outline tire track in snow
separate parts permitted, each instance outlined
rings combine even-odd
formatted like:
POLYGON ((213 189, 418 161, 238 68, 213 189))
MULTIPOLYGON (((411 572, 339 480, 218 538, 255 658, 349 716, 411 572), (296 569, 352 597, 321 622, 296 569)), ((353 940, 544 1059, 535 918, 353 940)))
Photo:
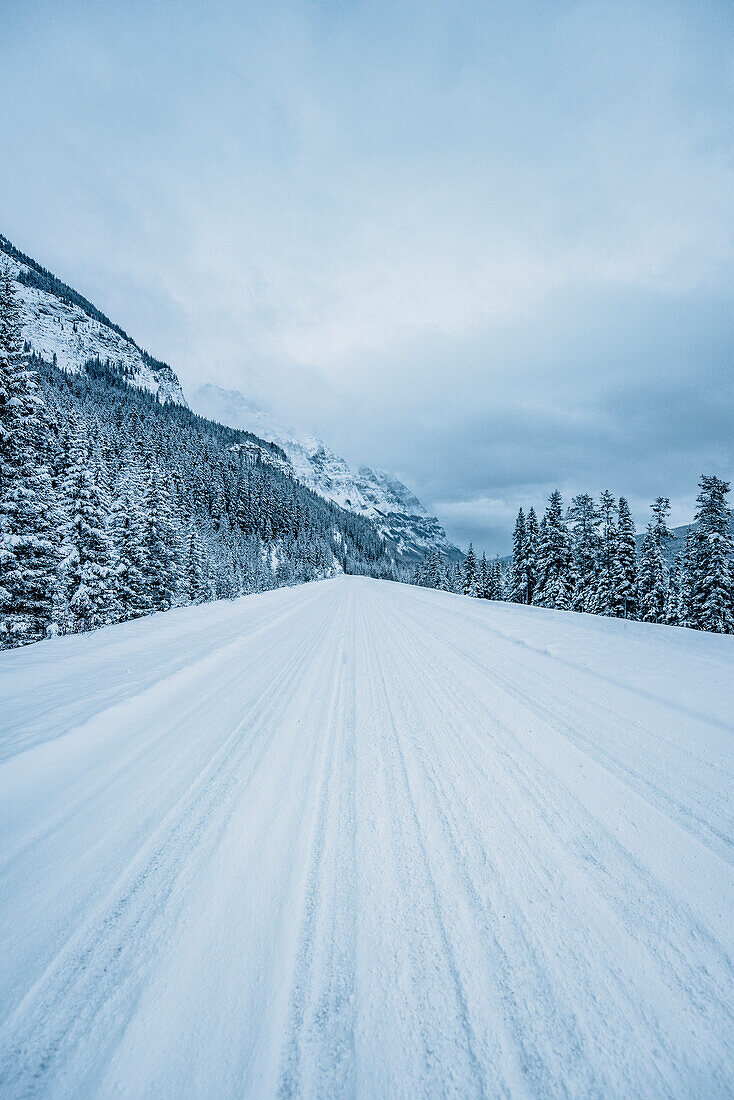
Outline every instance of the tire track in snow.
MULTIPOLYGON (((440 1091, 445 1095, 486 1096, 483 1070, 476 1052, 477 1041, 469 1016, 465 991, 448 931, 442 905, 412 791, 398 725, 391 700, 391 691, 385 674, 381 652, 384 635, 378 638, 368 612, 366 616, 368 624, 366 643, 373 675, 370 679, 374 710, 381 718, 380 741, 392 786, 387 796, 392 807, 394 835, 401 849, 391 854, 405 876, 405 895, 417 901, 416 886, 422 887, 420 892, 427 895, 437 935, 432 945, 448 974, 453 1003, 453 1040, 448 1042, 449 1019, 448 1012, 438 1021, 435 1017, 438 1005, 426 1002, 419 1011, 418 1018, 440 1028, 444 1043, 451 1048, 451 1064, 443 1064, 434 1058, 432 1042, 424 1032, 424 1052, 428 1070, 425 1087, 438 1092, 437 1083, 441 1082, 440 1091), (417 859, 407 856, 409 847, 415 848, 417 859)), ((395 646, 392 656, 399 661, 402 652, 395 646)), ((413 966, 421 965, 415 954, 411 953, 413 966)), ((441 989, 442 999, 449 991, 441 989)), ((420 954, 427 950, 424 942, 420 954)))
MULTIPOLYGON (((483 712, 485 732, 496 730, 508 741, 500 755, 502 773, 517 785, 517 795, 506 803, 527 807, 537 806, 553 829, 539 845, 536 824, 534 848, 543 853, 558 847, 557 834, 564 835, 566 848, 582 861, 596 888, 645 956, 655 959, 673 1005, 679 997, 700 1008, 712 1006, 716 1023, 708 1088, 720 1087, 725 1095, 726 1065, 732 1060, 732 1014, 728 993, 734 973, 730 958, 690 912, 681 912, 680 903, 648 875, 647 869, 594 820, 569 791, 559 787, 557 780, 526 753, 513 730, 487 707, 488 692, 477 698, 465 684, 447 691, 453 664, 441 658, 442 648, 450 651, 450 645, 429 647, 413 638, 421 658, 415 663, 419 674, 412 682, 404 678, 395 685, 396 698, 401 692, 411 698, 404 706, 415 715, 426 709, 426 699, 435 706, 443 743, 451 733, 454 746, 464 754, 468 773, 479 770, 489 794, 498 771, 481 766, 486 747, 481 736, 470 734, 483 712), (452 713, 464 712, 463 739, 457 735, 452 713)), ((460 772, 443 802, 446 816, 463 803, 466 809, 456 829, 457 844, 466 849, 472 837, 481 835, 465 800, 471 787, 460 772)), ((655 1020, 646 1019, 638 1002, 638 991, 616 984, 623 1020, 637 1018, 641 1036, 655 1031, 655 1020)), ((437 787, 451 772, 435 766, 439 754, 414 752, 412 758, 433 774, 437 787)), ((666 1063, 675 1066, 679 1052, 659 1028, 656 1043, 666 1051, 666 1063)), ((524 973, 543 973, 542 964, 529 958, 519 969, 524 973)), ((516 857, 526 863, 531 853, 519 837, 516 857)), ((527 923, 529 904, 524 912, 516 910, 515 919, 521 927, 527 923)), ((545 1000, 544 1028, 553 1017, 552 1002, 545 1000)), ((508 813, 502 826, 507 835, 516 827, 508 813)), ((406 641, 394 632, 396 647, 406 641)), ((386 628, 395 632, 395 618, 386 628)))
MULTIPOLYGON (((730 937, 715 909, 725 903, 727 865, 677 820, 556 730, 553 718, 533 710, 536 701, 556 707, 588 737, 604 739, 616 714, 570 689, 568 710, 561 708, 563 685, 495 641, 468 601, 445 601, 398 586, 348 578, 315 589, 308 608, 261 635, 252 668, 238 668, 248 649, 229 649, 211 664, 217 689, 194 675, 190 713, 181 715, 180 749, 205 741, 205 764, 195 772, 164 768, 162 726, 176 721, 169 704, 177 682, 143 696, 135 760, 161 766, 164 787, 184 773, 187 782, 161 798, 168 813, 147 835, 125 820, 125 868, 53 960, 0 1031, 2 1096, 155 1095, 309 1096, 706 1096, 730 1095, 734 1057, 730 937), (711 876, 711 890, 702 900, 692 890, 691 852, 711 876), (664 844, 671 864, 687 860, 677 880, 659 858, 664 844), (219 733, 212 739, 207 726, 226 697, 219 733), (656 835, 630 831, 638 816, 656 835), (501 669, 489 668, 485 639, 501 669)), ((90 802, 108 796, 123 809, 116 773, 127 758, 103 745, 90 802)), ((86 778, 71 785, 51 768, 45 785, 62 812, 77 812, 86 778)), ((42 879, 31 876, 16 898, 49 902, 42 879)), ((14 840, 32 829, 19 810, 14 840)), ((678 782, 683 799, 695 788, 678 782)), ((61 873, 53 886, 75 880, 61 873)), ((630 700, 620 697, 620 720, 630 700)))
MULTIPOLYGON (((555 732, 564 737, 575 747, 608 771, 656 808, 664 813, 727 863, 734 866, 734 837, 714 826, 653 781, 649 776, 635 770, 603 748, 598 739, 592 739, 583 728, 546 697, 557 694, 555 682, 551 677, 524 665, 522 688, 477 657, 475 653, 460 644, 448 642, 444 634, 422 621, 409 616, 412 623, 442 647, 450 649, 466 663, 478 670, 514 699, 526 710, 549 722, 555 732)), ((599 737, 601 733, 599 716, 602 711, 611 719, 610 729, 619 729, 619 717, 596 699, 591 699, 570 691, 593 715, 591 722, 599 737)), ((637 729, 650 741, 654 741, 658 734, 637 722, 637 729)), ((640 694, 633 688, 619 685, 619 691, 640 694)), ((572 666, 581 679, 585 670, 572 666)), ((398 614, 405 613, 402 606, 398 614)))
POLYGON ((214 848, 246 786, 247 776, 257 759, 261 759, 278 731, 272 721, 281 700, 294 690, 320 641, 329 633, 328 615, 321 615, 316 628, 305 634, 258 701, 251 707, 135 859, 101 907, 60 952, 0 1031, 0 1087, 7 1096, 34 1096, 53 1088, 54 1095, 74 1095, 81 1078, 99 1069, 134 1008, 137 988, 145 981, 145 970, 155 955, 156 943, 167 931, 171 916, 166 910, 176 893, 185 896, 185 883, 193 876, 194 864, 214 848))
MULTIPOLYGON (((47 729, 55 731, 43 740, 24 739, 21 733, 11 737, 5 730, 0 741, 0 764, 13 757, 32 750, 39 745, 78 733, 101 719, 115 715, 121 707, 135 703, 146 696, 149 691, 157 693, 163 684, 169 684, 203 666, 221 664, 230 652, 235 653, 244 643, 248 644, 261 635, 269 635, 281 630, 287 621, 301 616, 312 605, 324 598, 314 585, 301 585, 301 591, 308 591, 308 597, 301 599, 296 607, 291 607, 275 616, 263 609, 262 620, 258 619, 253 630, 251 623, 234 638, 230 636, 224 642, 218 643, 181 664, 176 664, 166 670, 161 678, 154 679, 155 673, 151 671, 128 689, 127 685, 119 686, 112 696, 102 696, 98 707, 86 712, 81 719, 76 719, 65 725, 57 707, 36 708, 34 719, 44 718, 47 729)), ((176 614, 184 609, 178 609, 148 617, 153 620, 176 614)), ((104 633, 113 633, 120 627, 133 626, 133 621, 104 629, 104 633)), ((73 660, 66 653, 56 651, 60 664, 73 660)), ((91 643, 99 636, 99 632, 93 632, 88 636, 91 643)), ((58 646, 68 639, 57 639, 49 644, 58 646)), ((210 610, 212 604, 201 605, 202 610, 210 610)), ((11 658, 18 651, 8 651, 11 658)), ((78 640, 79 635, 67 640, 78 640)), ((170 630, 170 622, 165 625, 170 630)))
MULTIPOLYGON (((497 1095, 564 1095, 565 1089, 564 1072, 551 1042, 544 1055, 532 1028, 537 1016, 529 1015, 516 987, 519 964, 525 973, 530 969, 537 983, 533 991, 534 1004, 543 1003, 547 1031, 572 1038, 572 1045, 580 1049, 581 1041, 572 1016, 562 1017, 545 972, 523 942, 526 956, 522 961, 508 952, 499 933, 503 920, 482 894, 488 881, 501 882, 501 874, 472 815, 459 790, 453 788, 450 797, 444 789, 439 746, 453 731, 452 722, 445 717, 459 700, 455 687, 447 699, 436 667, 432 675, 416 660, 411 667, 412 676, 393 667, 389 692, 401 716, 400 725, 411 744, 407 758, 423 773, 433 805, 432 815, 445 842, 446 852, 433 851, 434 862, 452 866, 473 918, 481 970, 492 987, 491 998, 501 1007, 502 1035, 483 1035, 479 1040, 486 1076, 497 1095), (447 704, 440 712, 444 717, 440 724, 420 723, 421 739, 418 743, 416 719, 425 712, 427 699, 435 703, 439 697, 447 704), (481 871, 471 873, 467 853, 468 831, 481 852, 481 871)), ((385 641, 391 637, 393 654, 405 652, 410 640, 407 632, 401 636, 393 621, 384 620, 385 641)), ((582 1064, 584 1093, 592 1096, 594 1081, 582 1064)), ((475 1015, 489 1017, 486 1003, 475 1005, 475 1015)), ((476 774, 476 764, 465 755, 468 775, 476 774)), ((465 974, 471 973, 472 962, 467 957, 462 961, 465 974)), ((451 894, 453 910, 458 913, 457 894, 451 894)), ((500 898, 505 913, 511 907, 500 898)), ((421 805, 425 822, 428 807, 421 805)), ((460 742, 454 739, 454 746, 463 749, 460 742)))
MULTIPOLYGON (((207 677, 228 666, 227 685, 230 691, 235 690, 240 676, 238 670, 241 659, 259 639, 261 646, 257 656, 260 661, 266 656, 267 648, 261 645, 269 637, 273 648, 280 648, 281 632, 288 622, 304 609, 301 605, 274 618, 271 623, 260 626, 254 631, 243 631, 237 638, 217 647, 211 652, 166 675, 161 679, 134 692, 122 701, 116 701, 93 714, 81 724, 51 738, 55 743, 62 737, 104 736, 108 740, 113 731, 134 728, 140 724, 139 712, 148 705, 163 707, 164 696, 173 705, 183 686, 188 686, 196 676, 202 681, 196 707, 202 718, 212 711, 223 688, 220 682, 211 687, 207 677)), ((27 859, 29 848, 42 843, 63 824, 89 813, 88 790, 86 799, 65 805, 63 818, 43 819, 23 836, 20 845, 7 848, 0 863, 0 877, 14 860, 27 859)), ((145 738, 131 744, 129 750, 118 762, 118 770, 109 774, 96 796, 103 797, 120 776, 138 761, 149 756, 158 743, 164 744, 171 732, 167 716, 157 727, 146 733, 145 738)), ((36 745, 21 751, 32 752, 36 745)))
POLYGON ((354 673, 355 645, 354 602, 351 597, 339 612, 343 628, 339 638, 340 654, 333 674, 326 721, 320 793, 304 899, 288 1014, 287 1033, 282 1050, 278 1094, 282 1099, 299 1095, 338 1096, 352 1093, 354 1072, 355 894, 355 838, 354 775, 355 754, 354 673))

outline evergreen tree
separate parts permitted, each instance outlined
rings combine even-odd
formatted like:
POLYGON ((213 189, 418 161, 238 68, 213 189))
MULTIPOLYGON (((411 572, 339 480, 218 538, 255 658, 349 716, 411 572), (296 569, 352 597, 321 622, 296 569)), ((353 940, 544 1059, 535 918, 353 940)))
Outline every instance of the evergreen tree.
POLYGON ((665 543, 674 537, 667 527, 667 517, 670 511, 670 503, 668 498, 658 497, 652 506, 653 518, 649 524, 642 547, 640 559, 639 584, 640 616, 643 621, 661 623, 665 621, 667 598, 667 571, 665 563, 665 543))
POLYGON ((202 603, 209 597, 209 587, 205 569, 205 561, 201 544, 198 533, 195 527, 191 525, 189 531, 186 550, 185 577, 185 589, 188 600, 192 603, 202 603))
POLYGON ((55 574, 58 557, 57 519, 53 489, 48 463, 50 429, 45 405, 38 391, 36 375, 25 363, 20 318, 10 269, 0 270, 0 648, 36 641, 53 631, 55 574))
POLYGON ((513 548, 509 587, 509 598, 514 602, 523 604, 528 602, 528 549, 525 519, 523 509, 519 508, 513 535, 513 548))
POLYGON ((616 569, 618 536, 617 523, 617 507, 614 497, 606 490, 601 493, 599 511, 601 530, 597 567, 597 581, 595 603, 597 614, 616 615, 616 586, 617 582, 616 569))
POLYGON ((619 617, 633 619, 637 617, 638 590, 637 565, 637 552, 634 525, 627 500, 620 496, 618 506, 618 523, 615 543, 613 573, 613 613, 619 617))
MULTIPOLYGON (((153 611, 164 611, 172 607, 179 588, 180 575, 179 547, 173 522, 170 497, 159 470, 154 466, 150 471, 144 499, 146 590, 149 605, 153 611)), ((220 590, 223 597, 231 598, 236 594, 233 589, 234 571, 230 553, 227 557, 227 581, 222 576, 220 590)), ((221 530, 223 516, 220 517, 219 525, 221 530)))
POLYGON ((695 547, 693 530, 690 526, 687 532, 685 548, 679 557, 680 567, 678 582, 678 589, 677 612, 674 624, 683 627, 695 627, 693 589, 695 574, 695 547))
POLYGON ((563 517, 563 504, 560 492, 556 489, 551 495, 540 527, 538 553, 538 587, 535 602, 541 606, 560 609, 570 609, 574 585, 573 578, 571 542, 569 532, 563 517))
POLYGON ((145 526, 140 497, 132 484, 126 492, 115 499, 112 506, 110 518, 110 533, 115 553, 113 580, 117 609, 121 621, 136 618, 150 611, 146 580, 145 526))
POLYGON ((490 572, 485 553, 483 552, 479 570, 478 590, 478 594, 481 598, 485 599, 489 598, 490 580, 490 572))
POLYGON ((574 585, 571 607, 575 610, 593 613, 597 611, 598 567, 601 544, 598 529, 600 521, 600 516, 593 499, 589 494, 579 494, 573 498, 569 514, 572 538, 574 585))
POLYGON ((114 602, 114 556, 101 496, 91 468, 89 442, 83 428, 79 425, 74 433, 67 473, 63 485, 65 519, 63 526, 63 560, 61 569, 62 587, 65 598, 65 617, 61 627, 63 631, 74 632, 90 630, 106 624, 116 617, 114 602))
POLYGON ((527 603, 532 604, 535 600, 538 573, 537 562, 539 539, 539 530, 537 516, 532 505, 528 513, 525 527, 526 541, 527 585, 527 603))
POLYGON ((493 567, 492 576, 492 583, 493 599, 499 601, 505 599, 504 584, 504 580, 500 563, 496 560, 493 567))
POLYGON ((463 586, 462 590, 465 595, 476 596, 478 593, 477 587, 478 575, 478 568, 475 553, 471 542, 464 562, 463 577, 463 586))
POLYGON ((698 629, 728 634, 734 633, 734 602, 733 545, 727 500, 730 484, 713 475, 703 475, 699 483, 700 491, 697 499, 698 509, 695 518, 699 523, 694 536, 692 599, 692 620, 698 629))
POLYGON ((679 554, 670 570, 666 600, 665 621, 666 625, 679 625, 681 606, 681 592, 684 568, 682 555, 679 554))

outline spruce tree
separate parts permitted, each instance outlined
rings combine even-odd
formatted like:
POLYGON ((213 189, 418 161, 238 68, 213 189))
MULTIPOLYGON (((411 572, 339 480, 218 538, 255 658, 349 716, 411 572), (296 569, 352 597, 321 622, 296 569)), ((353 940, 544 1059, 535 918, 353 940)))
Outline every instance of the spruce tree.
POLYGON ((678 587, 677 612, 675 621, 676 625, 683 627, 696 627, 693 593, 695 578, 695 546, 693 530, 690 526, 686 536, 686 543, 683 552, 679 554, 680 568, 678 587))
POLYGON ((574 584, 571 607, 575 610, 593 613, 597 610, 598 567, 601 543, 598 530, 600 519, 594 500, 589 494, 579 494, 573 498, 569 513, 572 541, 574 584))
POLYGON ((115 551, 115 561, 113 569, 113 582, 118 615, 121 620, 133 619, 145 614, 150 608, 146 585, 145 526, 140 497, 131 484, 127 490, 113 501, 110 517, 110 533, 115 551))
POLYGON ((485 599, 489 598, 490 574, 489 568, 486 557, 486 553, 483 552, 479 570, 478 590, 478 594, 481 598, 485 599))
POLYGON ((66 632, 78 632, 94 629, 115 619, 114 574, 114 554, 101 494, 92 470, 89 442, 83 427, 77 426, 73 438, 67 473, 63 484, 64 512, 61 579, 65 602, 65 617, 61 627, 66 632))
POLYGON ((571 544, 569 532, 563 516, 563 504, 560 491, 556 490, 551 494, 540 528, 538 552, 538 587, 535 602, 541 606, 560 609, 570 609, 574 586, 571 544))
POLYGON ((513 535, 513 548, 509 587, 509 599, 514 602, 523 604, 528 602, 528 551, 526 527, 523 509, 519 508, 513 535))
POLYGON ((601 530, 597 567, 597 579, 595 604, 597 613, 610 616, 616 614, 616 567, 618 532, 617 527, 617 505, 610 491, 606 490, 601 493, 599 511, 601 530))
POLYGON ((680 625, 681 591, 684 571, 683 558, 679 553, 670 570, 666 598, 665 620, 666 625, 680 625))
POLYGON ((184 578, 186 596, 191 603, 202 603, 208 598, 208 581, 204 556, 200 538, 193 523, 190 527, 187 540, 185 570, 184 578))
MULTIPOLYGON (((151 610, 163 611, 172 608, 180 583, 180 559, 178 542, 173 521, 170 497, 159 470, 154 466, 150 471, 144 497, 143 508, 145 528, 146 593, 151 610)), ((224 572, 219 575, 219 594, 221 598, 232 598, 235 594, 235 570, 231 552, 226 555, 224 572)), ((224 517, 219 517, 219 525, 221 531, 224 517)))
POLYGON ((505 589, 504 579, 501 566, 499 560, 496 560, 493 567, 492 574, 492 578, 493 600, 501 601, 505 599, 505 589))
POLYGON ((620 496, 618 504, 618 521, 614 554, 613 577, 613 613, 619 617, 633 619, 637 617, 638 596, 637 553, 634 525, 627 500, 620 496))
POLYGON ((700 491, 697 499, 698 509, 695 518, 698 523, 694 537, 692 600, 694 625, 699 629, 728 634, 734 633, 734 607, 733 544, 727 500, 730 484, 713 475, 703 475, 699 483, 700 491))
POLYGON ((667 542, 674 537, 667 527, 667 517, 670 511, 670 502, 668 498, 658 497, 652 506, 653 518, 648 525, 640 556, 639 583, 640 617, 643 621, 661 623, 665 622, 667 598, 667 569, 665 559, 665 547, 667 542))
POLYGON ((51 431, 47 409, 38 390, 36 374, 25 363, 20 317, 11 272, 7 267, 0 272, 0 647, 4 648, 38 640, 53 631, 58 543, 55 498, 48 462, 51 431))
POLYGON ((539 538, 539 530, 537 516, 532 505, 528 513, 525 527, 526 535, 527 588, 527 603, 532 604, 535 600, 535 596, 537 585, 537 561, 539 538))
POLYGON ((477 592, 478 571, 476 558, 472 543, 471 542, 464 562, 462 591, 465 595, 476 596, 477 592))

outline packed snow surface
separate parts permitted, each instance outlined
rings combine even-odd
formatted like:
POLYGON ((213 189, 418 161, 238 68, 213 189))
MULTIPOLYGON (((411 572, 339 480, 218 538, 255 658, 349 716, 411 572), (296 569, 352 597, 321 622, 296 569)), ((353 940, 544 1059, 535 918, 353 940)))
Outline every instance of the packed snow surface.
POLYGON ((50 641, 0 656, 0 1093, 4 1097, 477 1096, 724 1097, 734 1088, 732 865, 732 710, 734 638, 486 602, 372 580, 345 578, 160 615, 86 635, 50 641))

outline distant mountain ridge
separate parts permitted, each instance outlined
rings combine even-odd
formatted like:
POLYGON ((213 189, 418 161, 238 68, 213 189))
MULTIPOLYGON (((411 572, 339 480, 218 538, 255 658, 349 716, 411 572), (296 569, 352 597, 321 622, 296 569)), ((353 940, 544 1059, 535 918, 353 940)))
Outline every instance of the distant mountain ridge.
POLYGON ((32 350, 46 360, 55 360, 61 369, 73 373, 83 370, 87 361, 96 359, 109 364, 131 384, 157 395, 162 402, 170 401, 186 407, 187 403, 177 376, 169 365, 153 357, 85 298, 31 258, 18 250, 8 239, 0 234, 0 264, 7 264, 16 279, 24 338, 32 350))
POLYGON ((199 388, 192 398, 193 407, 200 414, 234 428, 245 430, 277 444, 286 454, 299 481, 323 497, 355 513, 372 519, 382 535, 404 560, 418 560, 435 547, 448 556, 460 556, 460 551, 450 543, 438 519, 429 514, 414 494, 394 475, 362 465, 355 473, 342 457, 333 452, 322 440, 310 435, 300 436, 277 422, 271 415, 239 393, 208 384, 199 388))

